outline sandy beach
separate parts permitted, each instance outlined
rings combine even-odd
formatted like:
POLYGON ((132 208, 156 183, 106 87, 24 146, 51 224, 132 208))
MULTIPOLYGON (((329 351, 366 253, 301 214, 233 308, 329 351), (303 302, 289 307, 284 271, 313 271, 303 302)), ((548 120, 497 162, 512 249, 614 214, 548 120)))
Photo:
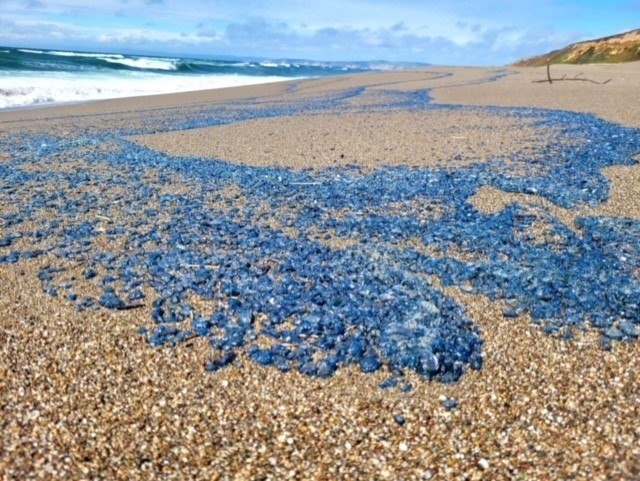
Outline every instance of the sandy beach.
POLYGON ((339 76, 234 88, 0 112, 0 479, 329 479, 545 479, 631 480, 640 478, 640 313, 636 288, 640 283, 640 62, 619 65, 553 66, 553 76, 581 76, 609 83, 567 82, 533 83, 547 75, 543 68, 445 68, 339 76), (435 356, 435 366, 427 366, 426 351, 435 356), (351 348, 363 338, 362 353, 351 348))

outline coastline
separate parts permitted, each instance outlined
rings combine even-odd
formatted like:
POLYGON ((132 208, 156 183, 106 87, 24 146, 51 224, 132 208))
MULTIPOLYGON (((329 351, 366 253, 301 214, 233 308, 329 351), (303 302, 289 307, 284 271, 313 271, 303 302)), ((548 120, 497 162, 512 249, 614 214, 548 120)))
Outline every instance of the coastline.
POLYGON ((8 112, 35 109, 57 107, 63 107, 103 101, 107 102, 119 99, 127 99, 163 95, 173 95, 181 93, 191 93, 204 91, 225 89, 274 83, 295 81, 313 77, 307 77, 289 78, 281 77, 273 78, 265 77, 258 81, 253 81, 239 85, 211 88, 196 88, 171 92, 150 93, 135 95, 120 95, 109 98, 90 98, 79 100, 36 103, 27 105, 0 108, 0 112, 8 112))
MULTIPOLYGON (((11 114, 22 110, 49 111, 54 115, 65 114, 98 113, 121 110, 128 106, 133 109, 172 107, 197 103, 240 99, 284 93, 283 89, 262 88, 266 85, 275 84, 290 87, 304 81, 313 82, 317 80, 336 79, 344 88, 354 84, 353 79, 370 77, 374 79, 415 75, 421 72, 433 72, 439 75, 457 72, 463 85, 450 85, 438 83, 427 84, 418 80, 407 80, 401 88, 429 88, 435 102, 442 104, 488 106, 492 105, 562 109, 591 113, 612 121, 631 126, 640 126, 640 120, 634 110, 626 107, 638 101, 638 88, 637 72, 640 68, 640 62, 631 62, 624 64, 554 65, 553 76, 572 76, 579 75, 599 81, 612 80, 608 85, 579 84, 580 90, 575 83, 555 84, 551 91, 545 83, 533 83, 534 80, 545 79, 545 68, 487 67, 450 67, 436 66, 390 72, 371 72, 324 77, 285 80, 260 84, 192 91, 97 100, 0 110, 0 117, 11 121, 11 114), (493 76, 502 72, 510 73, 498 82, 492 82, 493 76), (479 92, 476 82, 486 86, 492 84, 479 92), (78 112, 66 109, 75 106, 81 107, 78 112), (95 108, 81 108, 88 104, 95 108)), ((396 84, 395 78, 391 83, 396 84)))
POLYGON ((228 60, 171 56, 148 56, 39 49, 6 48, 0 51, 2 66, 0 70, 0 108, 47 104, 56 104, 77 101, 120 98, 167 93, 186 92, 265 83, 295 79, 312 78, 349 72, 354 73, 407 67, 408 64, 385 62, 324 62, 304 60, 228 60))
MULTIPOLYGON (((444 312, 450 300, 461 307, 483 340, 481 370, 465 365, 461 378, 452 384, 408 370, 395 387, 378 387, 391 376, 392 355, 381 370, 369 374, 359 363, 346 364, 327 378, 262 365, 242 350, 231 366, 207 373, 214 354, 206 338, 189 338, 173 347, 151 347, 139 327, 153 329, 154 289, 143 283, 144 305, 134 309, 76 309, 59 287, 70 281, 79 293, 99 297, 103 286, 86 277, 84 251, 72 251, 74 237, 87 235, 80 228, 77 232, 53 231, 50 255, 0 265, 0 315, 5 336, 0 345, 0 391, 2 420, 0 471, 11 477, 26 477, 144 479, 152 476, 229 478, 406 479, 567 479, 632 478, 640 473, 637 420, 640 415, 640 342, 599 343, 600 330, 560 330, 551 335, 531 320, 531 310, 509 311, 512 301, 462 282, 448 282, 432 273, 416 282, 444 312), (55 298, 43 291, 42 268, 50 263, 65 268, 55 298), (447 408, 448 399, 456 399, 456 409, 447 408)), ((503 69, 429 67, 415 71, 357 74, 195 92, 128 98, 0 113, 0 140, 5 141, 6 182, 13 182, 0 199, 3 214, 13 213, 21 200, 36 212, 33 192, 57 193, 38 217, 25 220, 28 231, 55 220, 91 224, 90 249, 125 254, 144 244, 126 236, 136 221, 149 230, 184 236, 156 245, 168 260, 181 255, 198 223, 190 221, 211 212, 239 231, 222 235, 218 247, 241 259, 253 236, 242 237, 247 224, 266 231, 264 243, 273 239, 307 249, 307 241, 327 247, 327 263, 342 251, 366 258, 367 245, 382 249, 352 272, 403 261, 397 249, 414 249, 434 262, 449 258, 450 265, 491 264, 473 246, 503 235, 499 225, 483 235, 482 222, 471 243, 426 245, 420 235, 388 237, 352 219, 410 219, 404 230, 447 219, 447 208, 466 212, 467 200, 489 215, 507 211, 512 199, 481 186, 486 178, 536 178, 567 151, 599 180, 584 132, 606 138, 623 133, 636 142, 636 130, 615 127, 592 117, 536 109, 572 109, 632 127, 640 127, 640 112, 628 106, 640 104, 640 63, 619 67, 579 67, 589 78, 616 77, 605 86, 532 84, 542 69, 509 69, 514 74, 492 81, 503 69), (332 207, 307 225, 305 205, 332 207), (421 184, 427 194, 404 198, 400 193, 421 184), (428 190, 439 182, 447 182, 441 190, 428 190), (35 139, 21 145, 20 134, 35 139), (363 197, 343 197, 361 191, 363 197)), ((623 148, 589 198, 569 180, 557 190, 518 192, 519 215, 536 219, 521 233, 528 249, 562 250, 563 242, 576 242, 574 220, 581 216, 610 216, 617 220, 637 217, 637 185, 623 181, 637 171, 623 148)), ((301 273, 315 260, 310 253, 293 266, 301 273)), ((13 240, 17 249, 30 250, 27 235, 13 240)), ((209 299, 192 302, 205 313, 212 309, 209 299)), ((182 259, 170 268, 191 276, 182 259)), ((465 325, 451 337, 467 340, 465 325)), ((466 220, 456 235, 466 240, 466 220)))
POLYGON ((114 109, 120 109, 125 104, 131 102, 135 105, 144 105, 146 100, 158 106, 170 106, 186 101, 192 96, 199 97, 204 94, 208 100, 221 100, 226 98, 225 95, 219 95, 220 91, 229 92, 230 98, 241 98, 244 96, 251 96, 250 92, 238 93, 233 94, 230 92, 265 85, 296 82, 299 80, 288 79, 284 80, 239 86, 210 89, 203 89, 184 92, 180 92, 153 94, 138 96, 121 97, 109 99, 92 99, 74 102, 67 102, 2 109, 0 111, 0 115, 8 114, 9 118, 11 113, 25 111, 53 110, 54 114, 63 113, 67 113, 67 109, 72 108, 68 113, 73 113, 73 107, 77 106, 80 107, 86 105, 98 104, 95 109, 85 109, 97 113, 114 109), (186 97, 184 98, 172 100, 173 96, 186 97))

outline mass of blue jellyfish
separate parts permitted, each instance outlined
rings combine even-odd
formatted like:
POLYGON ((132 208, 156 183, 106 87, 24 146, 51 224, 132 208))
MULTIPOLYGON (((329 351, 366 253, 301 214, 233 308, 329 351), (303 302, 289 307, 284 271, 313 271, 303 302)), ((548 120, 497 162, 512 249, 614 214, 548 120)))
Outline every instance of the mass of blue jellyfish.
MULTIPOLYGON (((564 208, 598 205, 609 198, 609 186, 601 171, 606 166, 633 164, 640 150, 640 131, 579 113, 527 108, 473 107, 516 119, 535 119, 535 125, 555 128, 573 142, 551 146, 530 162, 530 172, 511 172, 508 157, 447 168, 388 166, 368 171, 356 166, 304 170, 247 166, 218 159, 170 156, 131 142, 130 135, 189 129, 263 118, 348 109, 347 101, 364 93, 362 88, 259 107, 249 101, 189 109, 165 109, 132 122, 62 134, 6 131, 0 140, 7 161, 0 161, 0 263, 36 263, 43 291, 83 311, 140 309, 151 316, 138 330, 154 348, 174 347, 194 338, 204 338, 213 352, 203 369, 216 372, 243 356, 258 364, 318 377, 328 377, 346 365, 368 374, 382 369, 389 374, 379 387, 407 386, 400 381, 408 371, 444 382, 457 381, 467 370, 483 368, 482 335, 460 303, 443 293, 443 287, 453 286, 503 302, 505 319, 526 315, 545 332, 568 339, 579 330, 599 330, 603 346, 637 339, 640 320, 640 222, 630 218, 598 216, 577 218, 575 228, 565 225, 547 211, 533 213, 516 202, 495 213, 481 212, 468 201, 484 186, 514 193, 534 194, 564 208), (551 231, 542 241, 525 234, 541 219, 551 231), (427 211, 437 205, 437 216, 427 211)), ((465 110, 469 107, 436 105, 426 91, 382 93, 377 109, 425 111, 431 109, 465 110)))

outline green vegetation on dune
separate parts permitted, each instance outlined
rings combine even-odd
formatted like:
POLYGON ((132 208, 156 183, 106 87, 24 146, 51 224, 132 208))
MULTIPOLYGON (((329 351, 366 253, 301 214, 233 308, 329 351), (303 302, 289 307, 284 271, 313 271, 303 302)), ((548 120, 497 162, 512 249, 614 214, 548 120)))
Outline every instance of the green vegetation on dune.
POLYGON ((577 64, 600 63, 617 63, 635 61, 640 61, 640 29, 617 35, 599 39, 586 41, 570 45, 562 49, 553 51, 547 54, 528 58, 517 61, 512 65, 522 67, 527 66, 534 67, 543 66, 549 64, 577 64))

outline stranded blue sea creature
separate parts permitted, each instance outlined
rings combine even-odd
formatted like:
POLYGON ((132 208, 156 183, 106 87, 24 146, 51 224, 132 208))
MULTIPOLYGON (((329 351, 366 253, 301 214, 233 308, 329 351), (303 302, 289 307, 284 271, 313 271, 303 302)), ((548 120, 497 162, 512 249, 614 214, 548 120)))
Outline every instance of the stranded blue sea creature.
MULTIPOLYGON (((324 378, 349 365, 367 374, 383 369, 391 375, 379 387, 409 392, 411 385, 400 381, 407 371, 444 382, 456 381, 466 370, 482 368, 482 335, 460 304, 443 293, 442 285, 505 302, 504 317, 510 319, 526 314, 546 332, 570 339, 573 331, 591 328, 601 331, 603 343, 637 339, 640 314, 640 222, 625 218, 585 216, 569 227, 544 210, 533 212, 514 202, 495 214, 481 213, 468 200, 484 186, 508 192, 533 194, 565 208, 598 204, 608 198, 608 185, 600 170, 611 165, 631 165, 640 148, 640 132, 582 114, 519 108, 485 108, 495 115, 537 119, 538 125, 553 127, 575 142, 546 151, 525 174, 509 171, 507 158, 453 168, 384 167, 368 173, 356 168, 327 169, 320 172, 251 167, 210 159, 168 156, 129 142, 127 135, 218 125, 231 122, 347 107, 346 101, 363 93, 360 89, 258 109, 250 103, 195 110, 187 117, 169 109, 159 118, 135 126, 64 137, 29 134, 6 136, 0 142, 11 162, 0 164, 0 200, 16 210, 0 216, 0 263, 49 262, 38 270, 43 289, 52 296, 62 295, 80 310, 148 306, 154 328, 141 331, 152 346, 174 346, 194 338, 205 340, 216 354, 203 367, 210 372, 226 367, 241 353, 258 365, 324 378), (547 226, 548 238, 538 240, 528 233, 540 221, 547 226), (56 169, 53 159, 83 160, 71 169, 56 169), (438 205, 438 214, 426 218, 416 205, 438 205), (82 283, 94 287, 84 293, 82 283)), ((375 108, 446 109, 465 111, 465 107, 432 105, 426 91, 404 93, 387 91, 375 108)), ((456 400, 446 400, 444 408, 455 408, 456 400)))

